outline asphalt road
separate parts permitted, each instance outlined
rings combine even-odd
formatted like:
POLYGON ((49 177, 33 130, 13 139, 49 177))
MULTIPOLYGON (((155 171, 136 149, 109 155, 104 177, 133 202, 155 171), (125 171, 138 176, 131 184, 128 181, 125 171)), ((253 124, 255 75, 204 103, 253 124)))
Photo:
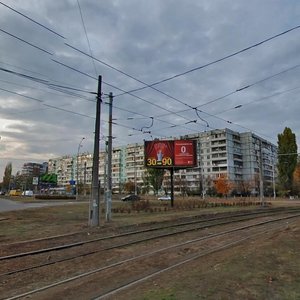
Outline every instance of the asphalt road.
POLYGON ((23 203, 6 199, 0 197, 0 212, 11 211, 15 210, 19 210, 31 208, 35 208, 49 206, 54 206, 70 204, 75 203, 73 202, 63 202, 35 203, 23 203))

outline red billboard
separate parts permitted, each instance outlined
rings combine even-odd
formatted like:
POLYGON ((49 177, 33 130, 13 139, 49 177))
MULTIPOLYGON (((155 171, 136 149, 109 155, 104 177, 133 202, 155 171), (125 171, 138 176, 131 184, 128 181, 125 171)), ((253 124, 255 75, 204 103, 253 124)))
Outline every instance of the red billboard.
POLYGON ((191 167, 196 165, 196 159, 195 142, 192 140, 178 140, 174 141, 174 166, 178 167, 182 166, 191 167))
POLYGON ((196 142, 193 140, 168 140, 162 141, 157 140, 153 141, 145 141, 145 166, 149 167, 160 168, 168 168, 172 167, 176 168, 193 167, 197 165, 196 142))
POLYGON ((168 167, 173 166, 174 156, 174 146, 173 141, 145 141, 145 165, 148 167, 168 167))

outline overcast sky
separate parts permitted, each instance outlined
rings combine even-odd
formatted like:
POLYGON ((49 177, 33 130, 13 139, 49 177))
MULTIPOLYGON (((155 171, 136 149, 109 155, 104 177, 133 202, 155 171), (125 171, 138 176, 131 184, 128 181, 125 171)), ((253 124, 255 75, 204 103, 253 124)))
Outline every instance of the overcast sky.
POLYGON ((2 0, 0 7, 0 179, 8 161, 13 162, 13 173, 21 169, 23 162, 41 162, 67 154, 76 155, 83 136, 81 152, 93 152, 93 134, 95 126, 95 95, 98 76, 102 75, 103 101, 101 119, 101 148, 108 133, 108 108, 106 95, 111 92, 115 95, 113 111, 113 147, 155 138, 164 138, 226 127, 239 132, 251 131, 277 145, 277 134, 282 133, 285 127, 290 127, 299 140, 300 129, 299 106, 300 83, 298 79, 300 72, 300 5, 298 0, 223 0, 150 0, 59 0, 2 0), (119 94, 143 87, 147 88, 124 95, 119 94), (55 85, 66 87, 58 89, 55 85))

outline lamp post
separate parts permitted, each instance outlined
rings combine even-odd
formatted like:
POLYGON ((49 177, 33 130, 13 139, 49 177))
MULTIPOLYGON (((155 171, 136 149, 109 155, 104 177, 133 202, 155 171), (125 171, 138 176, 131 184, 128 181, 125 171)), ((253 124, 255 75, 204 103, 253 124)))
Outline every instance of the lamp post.
POLYGON ((79 156, 80 148, 82 147, 82 143, 85 138, 86 137, 83 137, 80 142, 78 146, 77 157, 77 166, 76 181, 76 200, 78 200, 79 190, 78 192, 79 182, 79 156))

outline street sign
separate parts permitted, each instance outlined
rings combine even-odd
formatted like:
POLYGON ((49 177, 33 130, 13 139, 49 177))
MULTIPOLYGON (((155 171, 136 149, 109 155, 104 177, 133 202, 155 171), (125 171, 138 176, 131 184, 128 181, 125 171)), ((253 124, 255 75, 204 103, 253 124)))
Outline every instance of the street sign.
POLYGON ((39 181, 39 177, 33 177, 32 182, 33 185, 38 185, 39 181))

